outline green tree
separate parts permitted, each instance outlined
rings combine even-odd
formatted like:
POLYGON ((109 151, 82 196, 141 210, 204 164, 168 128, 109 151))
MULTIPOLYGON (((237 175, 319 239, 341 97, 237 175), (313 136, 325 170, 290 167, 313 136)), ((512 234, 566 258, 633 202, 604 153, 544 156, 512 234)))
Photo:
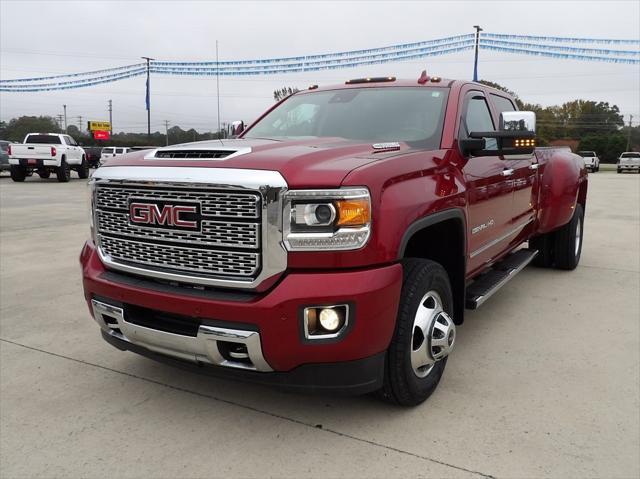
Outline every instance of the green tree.
POLYGON ((39 132, 60 132, 58 125, 52 117, 46 116, 24 116, 12 119, 7 123, 1 124, 0 133, 0 138, 8 140, 21 142, 28 133, 39 132))
POLYGON ((276 102, 280 101, 285 98, 301 90, 295 87, 283 87, 282 89, 278 89, 274 90, 273 95, 276 102))

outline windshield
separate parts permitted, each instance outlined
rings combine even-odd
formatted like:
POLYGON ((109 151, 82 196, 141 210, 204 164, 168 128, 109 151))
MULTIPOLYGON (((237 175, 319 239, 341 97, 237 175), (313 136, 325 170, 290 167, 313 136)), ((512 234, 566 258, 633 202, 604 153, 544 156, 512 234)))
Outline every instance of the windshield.
POLYGON ((591 151, 579 151, 578 154, 579 155, 583 157, 594 157, 596 156, 595 152, 591 151))
POLYGON ((623 153, 621 156, 621 158, 640 158, 640 153, 623 153))
POLYGON ((377 142, 402 141, 425 147, 438 148, 440 143, 445 108, 448 92, 447 88, 401 87, 385 88, 355 88, 307 93, 294 95, 268 114, 247 132, 244 138, 263 138, 284 139, 326 137, 337 137, 354 140, 377 142))
POLYGON ((28 135, 26 139, 25 138, 25 143, 42 144, 61 144, 60 137, 53 135, 28 135))

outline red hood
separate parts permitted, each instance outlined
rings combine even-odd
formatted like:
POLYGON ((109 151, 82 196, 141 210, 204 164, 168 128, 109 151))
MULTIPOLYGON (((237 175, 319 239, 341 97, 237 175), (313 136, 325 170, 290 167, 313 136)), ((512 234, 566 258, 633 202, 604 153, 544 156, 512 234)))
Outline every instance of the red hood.
POLYGON ((246 148, 251 150, 229 158, 201 160, 195 159, 166 159, 144 158, 150 156, 151 150, 135 152, 106 161, 105 166, 152 166, 255 169, 272 170, 280 172, 284 177, 290 187, 302 188, 339 186, 348 173, 368 163, 407 152, 410 148, 402 142, 400 150, 375 151, 370 142, 362 143, 336 138, 324 138, 292 141, 281 141, 262 139, 250 139, 216 140, 174 145, 159 150, 216 149, 220 148, 240 150, 246 148))

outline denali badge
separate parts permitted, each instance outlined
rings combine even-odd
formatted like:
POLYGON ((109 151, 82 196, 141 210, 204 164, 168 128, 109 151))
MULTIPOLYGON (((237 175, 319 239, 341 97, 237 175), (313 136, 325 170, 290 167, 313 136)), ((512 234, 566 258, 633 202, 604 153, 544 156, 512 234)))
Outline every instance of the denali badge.
POLYGON ((168 229, 176 229, 194 231, 200 231, 200 203, 194 203, 152 200, 137 198, 133 198, 129 200, 129 222, 134 225, 168 229))

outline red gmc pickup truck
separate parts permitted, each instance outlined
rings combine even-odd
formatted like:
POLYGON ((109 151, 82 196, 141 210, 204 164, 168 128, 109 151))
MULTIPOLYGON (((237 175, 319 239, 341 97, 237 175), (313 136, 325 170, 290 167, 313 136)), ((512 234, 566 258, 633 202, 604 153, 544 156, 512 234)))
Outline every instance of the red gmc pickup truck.
POLYGON ((518 111, 512 97, 477 83, 423 76, 419 80, 401 81, 391 77, 359 79, 326 88, 311 87, 279 102, 234 139, 183 144, 128 154, 108 161, 91 178, 91 238, 80 253, 85 298, 105 340, 116 347, 197 371, 306 391, 362 393, 376 391, 387 400, 406 406, 421 404, 436 388, 455 342, 456 327, 463 323, 465 309, 476 309, 529 263, 568 270, 576 268, 581 252, 588 179, 583 159, 567 150, 535 147, 535 114, 518 111))

